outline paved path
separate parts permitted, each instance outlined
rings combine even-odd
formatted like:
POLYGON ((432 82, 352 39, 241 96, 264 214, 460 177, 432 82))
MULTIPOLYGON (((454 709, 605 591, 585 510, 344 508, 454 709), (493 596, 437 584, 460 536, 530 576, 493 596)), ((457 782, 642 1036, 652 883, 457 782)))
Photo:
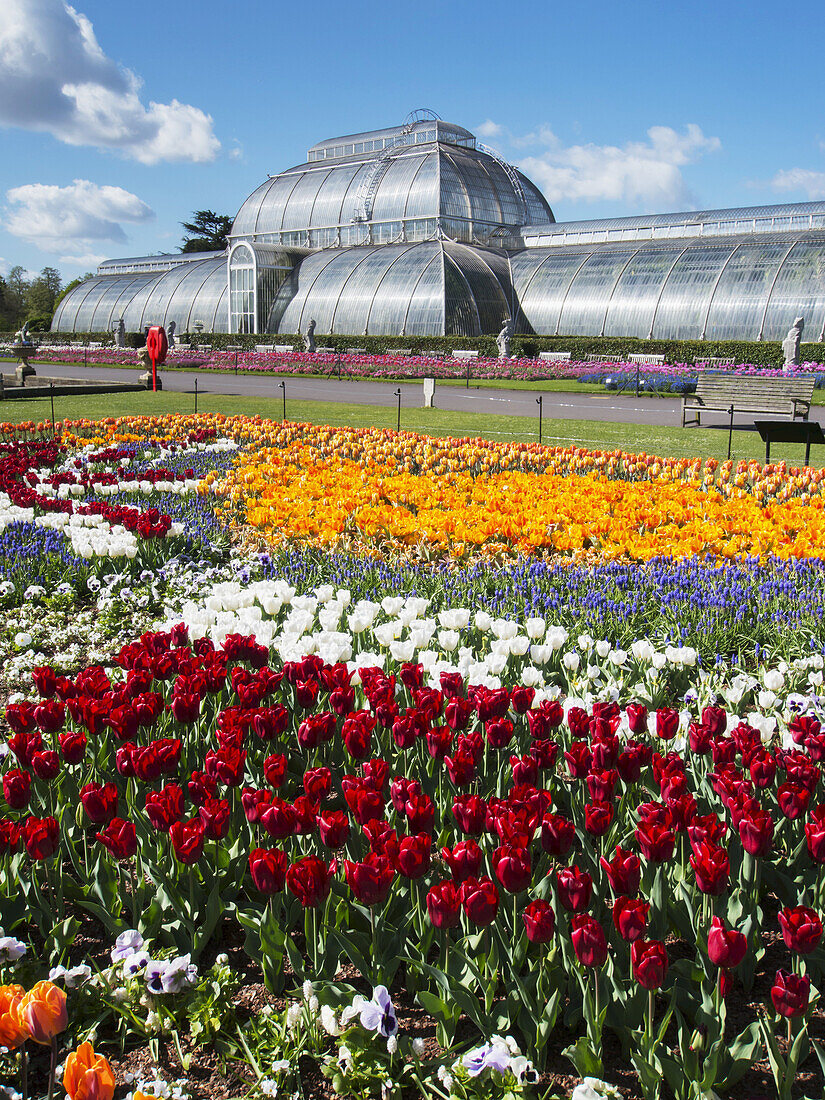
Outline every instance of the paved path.
MULTIPOLYGON (((339 381, 333 378, 280 377, 262 374, 234 374, 230 372, 182 372, 162 371, 163 387, 168 391, 192 393, 196 377, 199 393, 276 398, 282 397, 281 382, 285 382, 287 401, 298 399, 395 407, 399 385, 402 392, 402 411, 423 406, 423 387, 421 382, 339 381)), ((655 397, 636 399, 632 396, 623 397, 614 393, 590 394, 555 392, 543 392, 543 414, 546 418, 642 424, 675 427, 681 424, 681 403, 677 397, 655 397)), ((442 410, 530 417, 537 418, 537 391, 465 387, 436 384, 435 405, 442 410)), ((67 378, 87 377, 94 380, 136 381, 137 370, 112 367, 79 367, 75 365, 42 364, 37 366, 38 377, 67 378)), ((811 407, 811 418, 825 425, 825 406, 811 407)), ((726 426, 725 416, 714 415, 710 425, 726 426)))

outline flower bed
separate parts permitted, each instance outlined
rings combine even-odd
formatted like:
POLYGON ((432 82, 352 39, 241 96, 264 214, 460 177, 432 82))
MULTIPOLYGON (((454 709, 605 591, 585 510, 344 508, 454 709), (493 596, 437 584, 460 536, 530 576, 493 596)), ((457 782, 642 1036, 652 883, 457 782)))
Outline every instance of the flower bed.
MULTIPOLYGON (((65 984, 71 1038, 164 1045, 186 1072, 202 1045, 246 1065, 235 1086, 259 1097, 301 1087, 313 1094, 457 1096, 559 1095, 564 1059, 579 1077, 613 1077, 634 1097, 732 1095, 816 1093, 825 873, 825 809, 818 794, 825 749, 819 543, 821 480, 816 472, 590 453, 205 417, 68 425, 56 446, 35 440, 4 445, 7 531, 32 531, 30 546, 55 565, 39 586, 9 552, 10 620, 32 604, 48 616, 87 604, 114 620, 96 640, 100 655, 73 650, 50 662, 48 633, 3 643, 35 666, 30 687, 10 702, 0 821, 0 981, 65 984), (566 530, 610 502, 620 523, 660 534, 650 562, 602 529, 587 549, 592 559, 563 565, 576 549, 523 544, 524 515, 548 498, 566 530), (382 496, 427 533, 428 552, 411 564, 403 537, 313 529, 333 507, 381 507, 382 496), (85 558, 59 529, 36 521, 56 515, 134 528, 136 559, 104 556, 112 533, 85 558), (456 566, 446 519, 485 501, 497 518, 469 565, 456 566), (273 549, 227 562, 216 535, 230 520, 242 547, 266 535, 273 549), (82 559, 87 579, 59 593, 58 575, 82 559), (683 529, 702 518, 696 537, 716 558, 697 558, 683 529), (97 939, 90 972, 77 935, 94 925, 97 939), (243 964, 257 991, 251 1005, 234 973, 243 964), (133 565, 144 544, 159 549, 155 562, 133 565), (152 629, 127 631, 133 615, 152 629)), ((148 1087, 149 1065, 126 1060, 119 1068, 148 1087)), ((606 1085, 587 1084, 575 1100, 610 1095, 606 1085)), ((12 997, 0 990, 0 1036, 12 997)))

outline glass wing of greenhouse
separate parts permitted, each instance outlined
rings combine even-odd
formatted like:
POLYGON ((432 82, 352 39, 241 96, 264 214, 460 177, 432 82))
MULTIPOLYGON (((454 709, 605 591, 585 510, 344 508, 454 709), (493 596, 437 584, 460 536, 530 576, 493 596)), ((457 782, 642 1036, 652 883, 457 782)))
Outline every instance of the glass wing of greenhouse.
POLYGON ((506 317, 514 318, 516 331, 525 334, 631 336, 649 338, 775 340, 783 337, 797 315, 804 316, 809 339, 825 339, 825 201, 558 223, 538 187, 464 128, 421 110, 399 126, 327 139, 310 147, 305 163, 266 179, 243 203, 234 221, 226 251, 110 260, 60 301, 51 329, 65 333, 110 332, 123 317, 127 331, 142 332, 147 325, 176 323, 177 331, 296 334, 315 320, 317 334, 474 336, 498 332, 506 317))

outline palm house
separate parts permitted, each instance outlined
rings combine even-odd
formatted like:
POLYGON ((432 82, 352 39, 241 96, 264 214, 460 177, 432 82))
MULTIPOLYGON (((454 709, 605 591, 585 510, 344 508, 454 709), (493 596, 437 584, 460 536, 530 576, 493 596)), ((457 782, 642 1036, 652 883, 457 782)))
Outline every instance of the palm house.
POLYGON ((650 338, 781 340, 797 315, 804 315, 808 339, 825 340, 825 202, 640 216, 593 221, 558 222, 538 187, 467 130, 420 110, 399 126, 324 140, 308 149, 306 162, 266 179, 243 203, 234 220, 226 252, 176 254, 108 260, 60 301, 51 330, 64 333, 112 331, 122 317, 128 332, 174 321, 178 332, 296 334, 315 320, 318 334, 417 336, 493 334, 509 316, 521 334, 619 336, 650 338))

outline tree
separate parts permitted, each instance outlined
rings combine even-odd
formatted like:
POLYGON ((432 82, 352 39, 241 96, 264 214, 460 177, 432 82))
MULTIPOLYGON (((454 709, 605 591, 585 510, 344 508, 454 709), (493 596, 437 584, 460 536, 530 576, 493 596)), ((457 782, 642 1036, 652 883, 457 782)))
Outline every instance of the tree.
POLYGON ((6 278, 6 284, 4 298, 4 304, 5 314, 10 325, 15 328, 19 327, 25 317, 26 309, 26 299, 28 292, 29 284, 25 277, 25 269, 19 265, 15 265, 10 270, 6 278))
POLYGON ((233 218, 227 215, 219 215, 210 210, 194 211, 192 223, 181 223, 187 234, 181 247, 182 253, 205 251, 223 251, 227 246, 227 236, 232 226, 233 218))
POLYGON ((51 317, 55 309, 57 298, 61 288, 62 280, 58 271, 51 267, 45 267, 38 276, 29 284, 26 296, 26 314, 28 319, 51 317))

